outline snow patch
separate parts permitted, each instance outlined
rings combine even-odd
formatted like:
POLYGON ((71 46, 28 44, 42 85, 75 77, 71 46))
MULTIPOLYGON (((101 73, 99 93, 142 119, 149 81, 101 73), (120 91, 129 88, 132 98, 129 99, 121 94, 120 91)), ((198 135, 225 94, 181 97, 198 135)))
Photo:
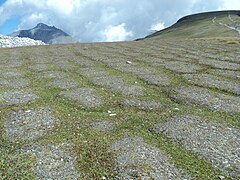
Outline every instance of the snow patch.
POLYGON ((22 46, 28 46, 43 45, 47 45, 43 42, 38 40, 35 40, 28 38, 13 37, 0 35, 0 48, 5 48, 9 47, 7 48, 22 46))

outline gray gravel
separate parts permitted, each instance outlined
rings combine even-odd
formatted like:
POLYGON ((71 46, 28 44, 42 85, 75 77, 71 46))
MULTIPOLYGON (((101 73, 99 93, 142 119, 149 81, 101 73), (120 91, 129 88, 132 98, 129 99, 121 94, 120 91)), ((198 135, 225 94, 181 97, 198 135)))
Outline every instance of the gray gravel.
POLYGON ((240 64, 233 63, 224 61, 213 60, 211 59, 212 60, 208 59, 202 59, 198 61, 200 62, 198 63, 207 65, 217 68, 222 69, 235 70, 239 70, 240 68, 240 64))
POLYGON ((47 71, 49 68, 49 64, 34 64, 36 65, 29 66, 28 69, 31 69, 29 70, 39 72, 42 71, 47 71))
POLYGON ((188 63, 184 62, 174 61, 166 61, 166 62, 159 64, 154 63, 156 64, 154 65, 163 66, 168 69, 179 73, 194 73, 204 69, 202 66, 188 63))
POLYGON ((91 123, 90 127, 94 130, 103 131, 109 131, 113 130, 113 125, 115 125, 111 122, 107 121, 98 121, 100 122, 95 122, 91 123))
POLYGON ((50 78, 48 79, 61 79, 66 78, 66 74, 64 72, 58 71, 45 71, 40 73, 39 72, 38 79, 50 78))
POLYGON ((163 58, 149 57, 141 57, 140 60, 148 63, 163 63, 167 61, 162 59, 163 58))
POLYGON ((3 78, 20 78, 24 76, 23 73, 20 72, 20 71, 13 69, 8 69, 6 70, 5 68, 4 70, 0 70, 0 77, 3 78))
POLYGON ((124 80, 122 78, 113 76, 106 76, 104 77, 94 77, 92 78, 92 82, 97 85, 111 88, 117 87, 125 84, 124 80))
POLYGON ((153 84, 159 86, 167 86, 171 84, 171 82, 167 75, 161 74, 156 74, 152 75, 140 75, 139 77, 144 80, 151 84, 153 84))
POLYGON ((71 71, 73 68, 72 64, 66 60, 62 61, 64 60, 60 61, 58 61, 54 62, 55 65, 62 70, 71 71))
POLYGON ((235 81, 227 80, 213 75, 205 74, 186 74, 182 76, 190 82, 190 83, 202 86, 205 86, 213 88, 217 88, 221 90, 223 90, 236 94, 240 94, 240 83, 239 83, 235 81))
POLYGON ((72 60, 83 67, 89 67, 94 66, 94 62, 88 60, 76 58, 72 60))
POLYGON ((6 136, 10 141, 14 141, 23 140, 32 141, 44 135, 48 131, 54 127, 54 125, 58 120, 54 117, 53 113, 50 108, 46 108, 44 109, 33 109, 25 110, 11 111, 5 120, 4 124, 4 128, 6 132, 6 136))
POLYGON ((141 137, 128 137, 121 140, 116 141, 112 144, 110 148, 113 152, 117 153, 117 159, 116 157, 117 165, 114 170, 118 173, 117 179, 127 179, 125 180, 134 179, 155 179, 159 180, 168 179, 190 179, 190 178, 182 175, 182 171, 178 169, 168 161, 171 159, 165 155, 161 150, 146 143, 144 141, 141 137))
POLYGON ((205 88, 195 87, 191 87, 179 86, 181 87, 173 88, 169 89, 170 94, 170 98, 171 97, 179 102, 183 102, 188 104, 195 105, 205 106, 212 110, 213 111, 230 112, 235 113, 239 113, 240 111, 240 97, 236 96, 227 95, 220 93, 214 92, 205 88))
POLYGON ((71 79, 65 78, 63 79, 54 79, 52 83, 50 83, 50 85, 56 88, 60 88, 61 89, 66 90, 70 89, 75 88, 78 86, 78 83, 71 79))
POLYGON ((105 71, 101 70, 97 70, 97 69, 90 67, 92 68, 81 68, 77 70, 77 74, 78 73, 83 76, 92 77, 96 77, 109 76, 109 73, 105 71))
POLYGON ((240 71, 225 70, 213 69, 209 70, 208 72, 215 75, 219 75, 232 78, 237 79, 239 79, 240 81, 240 71))
POLYGON ((13 79, 6 79, 0 80, 0 88, 24 88, 28 86, 29 86, 29 81, 26 79, 20 78, 17 78, 13 79))
POLYGON ((13 68, 17 68, 23 65, 23 63, 20 59, 12 60, 11 59, 5 64, 0 64, 0 69, 6 69, 13 68))
POLYGON ((186 148, 191 151, 196 152, 207 158, 212 162, 214 166, 219 168, 225 173, 229 174, 235 179, 240 178, 240 131, 234 128, 225 126, 219 123, 207 122, 199 117, 191 115, 187 115, 185 116, 177 116, 170 119, 165 123, 155 126, 152 130, 158 133, 163 133, 165 134, 174 140, 182 144, 186 148))
POLYGON ((143 96, 144 94, 145 88, 141 86, 135 85, 118 85, 120 86, 116 86, 112 88, 112 91, 121 93, 121 94, 129 96, 143 96))
POLYGON ((130 85, 126 84, 122 78, 113 76, 105 76, 103 77, 93 77, 92 79, 93 83, 100 86, 107 87, 112 89, 112 91, 121 93, 121 94, 129 96, 140 96, 144 95, 144 93, 145 89, 143 87, 136 85, 130 85))
POLYGON ((113 68, 123 72, 132 73, 138 75, 146 74, 150 74, 157 73, 157 70, 154 69, 149 67, 143 67, 135 65, 134 65, 125 64, 120 66, 116 66, 114 67, 113 65, 113 68))
POLYGON ((24 153, 28 153, 32 155, 35 155, 36 159, 37 162, 35 168, 34 166, 34 171, 36 175, 36 179, 40 180, 44 179, 56 179, 63 180, 67 179, 76 180, 80 178, 80 173, 76 171, 75 165, 76 167, 76 159, 77 157, 73 154, 71 152, 72 148, 70 144, 66 143, 60 143, 62 144, 50 145, 31 145, 33 146, 23 148, 22 150, 24 153))
POLYGON ((34 103, 38 97, 38 96, 34 94, 31 90, 11 90, 6 92, 0 93, 0 106, 4 106, 19 105, 23 105, 31 103, 34 103))
POLYGON ((76 89, 60 93, 60 96, 68 98, 70 100, 77 102, 81 107, 88 108, 95 108, 101 106, 103 103, 100 96, 97 95, 96 91, 90 88, 80 88, 76 89))
POLYGON ((121 102, 122 105, 131 107, 135 107, 141 109, 149 109, 147 110, 157 109, 161 108, 161 104, 158 102, 154 100, 144 100, 128 99, 123 99, 121 102))

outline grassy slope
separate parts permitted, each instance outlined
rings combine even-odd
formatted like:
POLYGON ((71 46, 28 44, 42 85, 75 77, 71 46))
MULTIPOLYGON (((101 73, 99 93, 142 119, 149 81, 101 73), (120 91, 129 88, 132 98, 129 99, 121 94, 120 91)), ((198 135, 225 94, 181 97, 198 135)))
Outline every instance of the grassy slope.
POLYGON ((203 38, 210 37, 239 37, 240 35, 240 34, 233 30, 231 30, 224 26, 219 24, 220 23, 228 24, 233 26, 238 25, 240 24, 240 11, 224 11, 222 12, 214 12, 197 14, 184 17, 181 19, 176 23, 168 28, 165 29, 157 32, 146 37, 147 38, 153 38, 151 37, 158 38, 200 38, 205 37, 203 38), (230 15, 231 19, 228 19, 230 15), (215 18, 215 24, 213 21, 215 18), (237 22, 232 22, 235 21, 237 22))
MULTIPOLYGON (((226 54, 233 55, 240 41, 237 39, 224 39, 220 40, 207 39, 195 41, 160 41, 156 39, 149 39, 144 41, 123 43, 105 43, 70 45, 65 45, 41 47, 25 47, 9 49, 0 49, 1 57, 1 62, 5 61, 9 55, 16 54, 15 58, 18 58, 25 63, 16 69, 26 73, 26 77, 32 82, 30 86, 37 94, 40 98, 37 103, 18 107, 11 106, 5 107, 0 107, 0 176, 4 175, 6 179, 33 179, 33 174, 31 170, 34 163, 34 157, 26 157, 26 155, 19 154, 18 150, 25 143, 11 143, 5 139, 2 133, 4 132, 3 123, 8 112, 13 109, 25 109, 50 106, 54 111, 60 122, 50 134, 38 139, 37 142, 43 144, 56 143, 60 143, 66 140, 74 145, 74 151, 77 155, 78 159, 78 163, 77 167, 84 179, 101 179, 102 176, 109 178, 113 177, 114 154, 108 152, 108 148, 111 143, 116 140, 126 136, 141 136, 148 143, 159 148, 172 157, 172 162, 178 167, 183 169, 195 179, 217 179, 222 173, 211 165, 210 161, 205 158, 201 158, 198 154, 188 151, 181 146, 170 139, 163 135, 160 136, 149 132, 149 128, 175 115, 188 114, 203 116, 206 120, 229 124, 239 129, 239 114, 233 114, 213 112, 206 108, 176 103, 170 99, 165 91, 165 87, 151 85, 144 81, 139 79, 136 75, 129 73, 123 73, 108 67, 103 62, 95 62, 95 69, 103 69, 111 74, 120 76, 129 82, 136 82, 146 88, 147 93, 139 99, 154 99, 160 101, 163 107, 160 111, 148 111, 125 107, 119 105, 120 100, 127 97, 118 93, 113 93, 110 89, 100 87, 95 85, 87 78, 79 75, 75 71, 82 66, 73 61, 73 59, 85 59, 92 62, 92 59, 83 55, 81 51, 89 51, 89 56, 93 52, 101 55, 105 53, 110 58, 113 56, 123 56, 125 52, 125 58, 138 63, 144 67, 154 67, 160 72, 169 75, 172 81, 171 87, 176 87, 180 85, 189 85, 188 82, 182 79, 181 74, 171 71, 163 67, 157 67, 150 63, 142 62, 141 57, 160 58, 161 54, 156 49, 162 49, 163 54, 173 54, 175 59, 180 56, 185 58, 186 51, 194 45, 200 53, 204 53, 208 51, 208 45, 215 47, 215 53, 219 56, 225 56, 221 49, 226 49, 226 54), (51 80, 49 79, 37 80, 39 72, 31 72, 27 70, 27 66, 37 63, 42 63, 40 59, 36 62, 36 54, 41 54, 42 57, 47 57, 50 64, 50 70, 57 71, 61 71, 79 83, 83 87, 90 87, 97 90, 106 103, 104 106, 91 110, 86 110, 79 107, 73 102, 57 97, 61 90, 47 85, 51 80), (89 128, 89 124, 100 119, 107 120, 118 124, 116 128, 112 131, 106 132, 96 131, 89 128), (64 70, 56 66, 55 61, 66 61, 70 62, 72 66, 72 70, 64 70), (107 111, 110 110, 118 115, 115 117, 109 117, 107 111), (175 45, 176 49, 180 45, 177 55, 173 47, 175 45), (138 55, 134 57, 130 53, 135 51, 138 55), (114 50, 113 54, 109 49, 110 46, 114 50), (155 53, 148 53, 155 49, 155 53), (139 53, 138 48, 143 48, 139 53)), ((203 27, 210 29, 212 17, 206 21, 191 22, 203 27)), ((180 36, 190 35, 182 29, 178 32, 180 36)), ((207 33, 218 34, 214 31, 219 28, 212 25, 215 29, 207 33)), ((190 32, 199 28, 199 26, 194 26, 196 27, 188 28, 190 32)), ((170 36, 174 31, 164 35, 166 37, 170 36)), ((202 37, 202 35, 192 35, 192 37, 202 37)), ((215 91, 223 93, 221 90, 213 89, 215 91)), ((225 15, 221 21, 227 20, 225 15)), ((206 66, 209 70, 212 67, 206 66)))

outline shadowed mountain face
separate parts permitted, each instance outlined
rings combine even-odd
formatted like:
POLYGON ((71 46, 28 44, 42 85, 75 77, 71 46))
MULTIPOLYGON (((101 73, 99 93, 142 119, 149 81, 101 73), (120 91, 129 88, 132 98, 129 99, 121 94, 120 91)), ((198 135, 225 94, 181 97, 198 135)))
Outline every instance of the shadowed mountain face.
POLYGON ((218 11, 214 12, 210 12, 202 13, 186 16, 180 19, 173 25, 167 28, 160 31, 154 33, 146 37, 147 38, 153 38, 151 37, 158 38, 200 38, 223 37, 240 37, 240 11, 218 11))
POLYGON ((21 30, 17 32, 11 34, 11 36, 18 37, 27 37, 36 40, 40 40, 48 44, 59 44, 74 43, 77 41, 72 38, 72 37, 60 29, 57 28, 53 26, 49 26, 45 24, 41 23, 40 22, 37 26, 31 29, 27 30, 21 30))

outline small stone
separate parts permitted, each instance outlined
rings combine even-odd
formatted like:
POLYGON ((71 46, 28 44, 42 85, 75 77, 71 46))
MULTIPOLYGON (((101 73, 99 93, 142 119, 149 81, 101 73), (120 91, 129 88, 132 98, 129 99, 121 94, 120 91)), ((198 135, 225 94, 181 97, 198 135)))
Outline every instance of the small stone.
POLYGON ((116 116, 118 114, 109 114, 110 118, 112 116, 116 116))
POLYGON ((223 176, 219 176, 218 177, 220 180, 224 180, 226 178, 223 176))

